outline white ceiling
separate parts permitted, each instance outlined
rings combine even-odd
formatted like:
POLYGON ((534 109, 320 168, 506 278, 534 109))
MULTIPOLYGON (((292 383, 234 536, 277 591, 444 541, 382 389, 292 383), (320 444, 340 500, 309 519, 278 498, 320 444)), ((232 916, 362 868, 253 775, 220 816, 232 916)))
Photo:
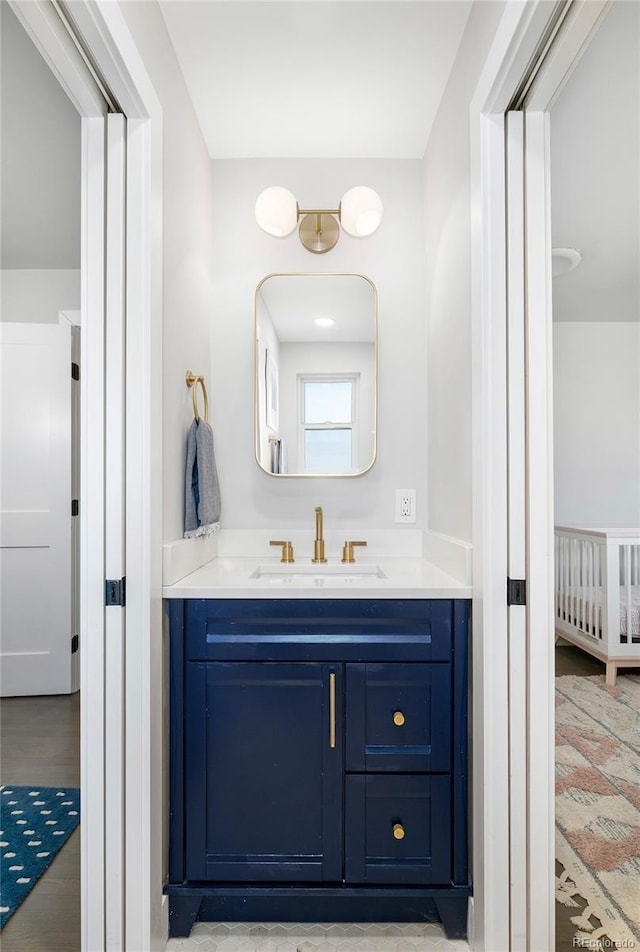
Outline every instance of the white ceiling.
POLYGON ((290 342, 342 343, 371 342, 375 341, 375 301, 373 288, 367 280, 357 275, 336 275, 307 274, 303 275, 276 275, 267 279, 262 286, 261 293, 279 339, 281 343, 290 342), (336 323, 331 327, 323 328, 315 325, 314 320, 320 317, 332 317, 336 323))
POLYGON ((304 157, 367 158, 421 158, 471 9, 471 0, 357 0, 326 0, 322 2, 239 0, 160 0, 160 6, 212 158, 304 157))
POLYGON ((0 0, 1 66, 1 196, 2 210, 0 267, 10 269, 78 269, 80 264, 81 136, 80 117, 7 3, 0 0))
POLYGON ((582 252, 583 261, 574 271, 553 280, 554 321, 634 321, 640 319, 640 3, 619 1, 612 4, 604 21, 551 111, 551 173, 553 246, 572 247, 582 252))

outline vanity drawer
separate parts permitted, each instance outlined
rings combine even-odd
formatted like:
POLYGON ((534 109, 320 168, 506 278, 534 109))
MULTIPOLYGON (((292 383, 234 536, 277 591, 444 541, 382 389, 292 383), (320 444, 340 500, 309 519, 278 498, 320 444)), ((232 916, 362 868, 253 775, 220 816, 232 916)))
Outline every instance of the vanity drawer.
POLYGON ((445 775, 431 776, 373 775, 351 775, 346 778, 345 852, 345 878, 349 884, 449 884, 451 880, 451 836, 450 777, 445 775))
POLYGON ((185 601, 185 660, 223 660, 380 661, 387 660, 410 661, 450 661, 454 613, 453 602, 449 600, 291 599, 256 600, 252 599, 190 599, 185 601))
POLYGON ((346 770, 353 772, 448 772, 451 767, 451 664, 438 663, 362 663, 346 665, 346 770))

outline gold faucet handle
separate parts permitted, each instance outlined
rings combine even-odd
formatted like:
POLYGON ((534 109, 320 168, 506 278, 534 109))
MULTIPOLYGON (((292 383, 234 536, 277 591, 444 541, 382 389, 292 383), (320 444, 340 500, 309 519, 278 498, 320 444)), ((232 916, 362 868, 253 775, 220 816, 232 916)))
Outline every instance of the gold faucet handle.
POLYGON ((367 546, 367 541, 345 541, 343 548, 343 553, 341 561, 343 563, 355 563, 355 558, 353 548, 355 546, 367 546))
POLYGON ((291 541, 275 540, 270 540, 270 545, 275 546, 282 546, 281 561, 283 563, 295 563, 293 548, 291 541))

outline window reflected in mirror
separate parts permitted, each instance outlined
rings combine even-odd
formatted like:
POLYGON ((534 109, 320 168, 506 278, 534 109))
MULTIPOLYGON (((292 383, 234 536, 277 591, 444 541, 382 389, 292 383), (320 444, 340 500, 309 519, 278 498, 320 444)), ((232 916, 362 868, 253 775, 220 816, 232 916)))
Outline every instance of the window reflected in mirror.
POLYGON ((268 474, 280 476, 357 476, 367 471, 375 461, 377 401, 377 293, 371 281, 362 275, 329 273, 311 274, 271 274, 258 285, 255 300, 255 449, 257 462, 268 474))

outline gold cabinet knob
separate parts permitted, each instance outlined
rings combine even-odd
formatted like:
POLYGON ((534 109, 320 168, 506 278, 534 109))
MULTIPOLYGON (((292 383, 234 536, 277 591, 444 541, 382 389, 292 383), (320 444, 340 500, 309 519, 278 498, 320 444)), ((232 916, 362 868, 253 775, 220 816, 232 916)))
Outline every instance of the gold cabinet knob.
POLYGON ((393 826, 393 835, 396 840, 400 840, 404 839, 405 835, 405 831, 403 825, 397 821, 393 826))
POLYGON ((393 715, 393 721, 394 725, 399 727, 404 725, 405 721, 405 715, 400 711, 396 711, 393 715))

